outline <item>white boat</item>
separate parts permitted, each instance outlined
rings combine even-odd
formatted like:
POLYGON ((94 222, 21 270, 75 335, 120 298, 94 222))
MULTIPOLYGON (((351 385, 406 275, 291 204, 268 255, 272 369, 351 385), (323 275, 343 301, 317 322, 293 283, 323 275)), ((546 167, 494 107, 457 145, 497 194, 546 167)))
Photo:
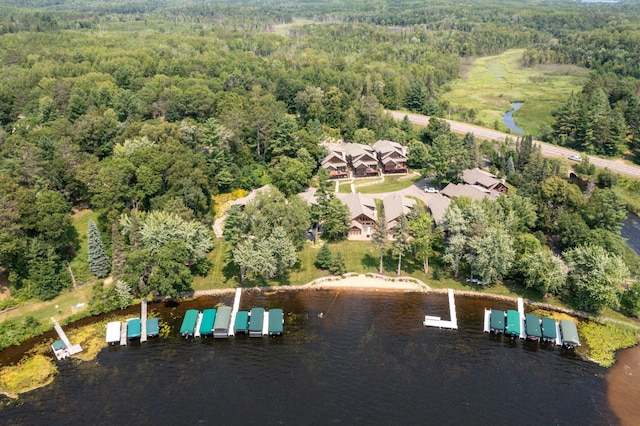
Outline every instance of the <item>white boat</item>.
POLYGON ((107 324, 106 337, 106 342, 111 345, 115 344, 120 342, 121 334, 121 324, 118 320, 114 322, 110 322, 107 324))

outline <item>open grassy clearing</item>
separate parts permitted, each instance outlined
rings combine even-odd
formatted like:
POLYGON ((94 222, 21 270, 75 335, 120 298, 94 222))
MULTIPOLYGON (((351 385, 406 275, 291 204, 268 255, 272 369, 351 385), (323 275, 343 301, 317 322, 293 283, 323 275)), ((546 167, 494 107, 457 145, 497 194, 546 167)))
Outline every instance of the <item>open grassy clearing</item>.
POLYGON ((73 291, 66 292, 55 298, 49 301, 36 301, 24 304, 17 308, 0 314, 0 321, 29 315, 35 318, 42 323, 50 323, 49 318, 53 316, 57 317, 58 319, 67 317, 87 308, 92 295, 92 286, 88 285, 73 291), (81 307, 74 308, 76 305, 84 303, 81 307))
POLYGON ((70 263, 70 265, 78 286, 94 279, 94 277, 89 269, 88 262, 88 243, 87 239, 88 235, 88 226, 89 220, 93 220, 96 224, 98 221, 98 213, 89 210, 85 210, 75 215, 73 223, 78 235, 79 245, 76 255, 70 263))
POLYGON ((525 102, 514 115, 515 123, 527 132, 539 137, 544 126, 552 125, 553 119, 551 113, 573 93, 580 91, 586 79, 587 70, 575 66, 565 65, 548 65, 531 68, 522 68, 520 65, 523 49, 508 50, 500 55, 479 58, 471 64, 462 77, 447 85, 443 98, 453 106, 472 108, 477 111, 477 119, 486 127, 492 127, 497 120, 502 126, 500 130, 506 130, 502 121, 503 114, 511 108, 510 102, 525 102))

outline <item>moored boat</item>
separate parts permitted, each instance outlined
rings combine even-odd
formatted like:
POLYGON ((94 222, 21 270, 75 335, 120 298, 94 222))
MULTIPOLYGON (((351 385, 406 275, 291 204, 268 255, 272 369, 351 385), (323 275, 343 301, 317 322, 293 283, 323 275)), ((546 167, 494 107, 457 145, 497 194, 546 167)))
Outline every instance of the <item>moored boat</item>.
POLYGON ((529 313, 525 315, 525 329, 526 335, 528 340, 537 341, 541 338, 542 335, 540 321, 539 317, 537 315, 529 313))

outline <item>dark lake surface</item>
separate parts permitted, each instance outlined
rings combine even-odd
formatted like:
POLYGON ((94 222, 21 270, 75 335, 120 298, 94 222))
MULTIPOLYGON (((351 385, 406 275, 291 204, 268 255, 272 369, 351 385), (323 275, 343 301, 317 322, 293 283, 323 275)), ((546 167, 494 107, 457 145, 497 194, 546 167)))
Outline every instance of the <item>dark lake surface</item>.
POLYGON ((174 306, 150 305, 152 309, 173 326, 170 336, 145 343, 104 349, 93 362, 69 360, 60 363, 60 371, 53 384, 22 396, 19 400, 0 399, 0 425, 125 424, 445 424, 565 424, 598 425, 620 423, 607 404, 606 370, 558 348, 492 336, 482 332, 483 308, 515 309, 515 303, 456 297, 459 330, 426 329, 422 324, 425 314, 448 318, 447 295, 379 292, 301 291, 271 294, 244 292, 240 309, 256 306, 281 307, 285 309, 285 335, 277 338, 236 336, 227 340, 182 339, 178 332, 185 309, 210 307, 219 302, 232 305, 232 296, 201 298, 174 306))
POLYGON ((506 126, 513 132, 522 134, 525 131, 518 126, 517 126, 513 118, 513 113, 520 109, 523 104, 522 102, 511 102, 512 109, 506 112, 503 116, 503 121, 506 126))

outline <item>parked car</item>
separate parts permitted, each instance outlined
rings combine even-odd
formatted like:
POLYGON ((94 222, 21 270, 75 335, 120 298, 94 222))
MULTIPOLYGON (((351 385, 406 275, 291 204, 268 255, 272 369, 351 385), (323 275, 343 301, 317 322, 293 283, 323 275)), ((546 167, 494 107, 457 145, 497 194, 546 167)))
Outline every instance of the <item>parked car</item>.
POLYGON ((567 159, 578 162, 582 162, 582 158, 581 155, 577 154, 573 154, 567 157, 569 158, 567 159))
POLYGON ((423 190, 427 193, 437 193, 439 192, 438 189, 437 189, 433 187, 427 187, 423 190))

